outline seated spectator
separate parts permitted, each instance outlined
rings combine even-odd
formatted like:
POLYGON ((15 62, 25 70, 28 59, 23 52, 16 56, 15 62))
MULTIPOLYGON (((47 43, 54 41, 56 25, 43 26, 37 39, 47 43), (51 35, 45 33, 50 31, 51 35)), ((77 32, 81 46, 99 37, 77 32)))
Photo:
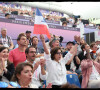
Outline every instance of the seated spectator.
POLYGON ((31 31, 28 31, 27 29, 26 34, 27 40, 29 41, 29 45, 28 46, 32 45, 31 44, 31 31))
POLYGON ((10 18, 10 14, 8 13, 6 13, 5 16, 5 18, 9 19, 10 18))
POLYGON ((21 11, 20 16, 23 16, 23 13, 21 11))
POLYGON ((11 18, 11 14, 7 13, 5 15, 6 20, 7 19, 11 19, 15 20, 15 18, 11 18))
POLYGON ((45 19, 48 20, 52 20, 51 16, 49 15, 47 15, 45 19))
POLYGON ((67 26, 67 22, 65 21, 63 21, 62 24, 62 26, 67 26))
POLYGON ((3 8, 2 13, 6 14, 7 13, 7 9, 5 8, 3 8))
POLYGON ((12 63, 8 60, 9 50, 7 47, 0 47, 0 81, 1 81, 9 83, 9 81, 10 81, 15 70, 14 65, 13 63, 12 63))
POLYGON ((47 76, 47 71, 46 73, 44 66, 45 68, 45 60, 44 59, 40 59, 36 60, 36 49, 32 46, 28 47, 25 51, 26 57, 26 61, 24 62, 28 62, 32 63, 32 64, 34 68, 32 69, 35 69, 32 80, 32 82, 30 83, 35 84, 39 87, 37 88, 41 88, 42 84, 42 80, 46 80, 47 76))
POLYGON ((40 35, 40 38, 42 42, 44 48, 45 54, 44 56, 46 60, 46 69, 48 73, 48 78, 47 76, 46 84, 51 83, 52 83, 52 88, 60 88, 63 83, 64 85, 67 81, 66 80, 66 71, 65 64, 71 60, 69 59, 72 59, 76 52, 75 51, 76 47, 77 49, 77 45, 71 49, 69 53, 63 58, 62 59, 61 48, 59 47, 55 47, 51 49, 51 52, 50 52, 49 52, 45 44, 45 40, 43 35, 40 35), (51 57, 50 54, 50 53, 51 53, 51 57))
POLYGON ((15 68, 16 66, 16 65, 20 63, 25 61, 26 59, 25 50, 27 47, 27 39, 25 34, 24 33, 20 33, 17 38, 18 48, 11 50, 9 54, 9 60, 14 63, 15 68))
POLYGON ((13 40, 12 42, 11 36, 10 38, 7 34, 7 29, 5 28, 1 28, 0 43, 0 46, 4 46, 10 48, 8 49, 12 50, 14 46, 13 44, 13 40))

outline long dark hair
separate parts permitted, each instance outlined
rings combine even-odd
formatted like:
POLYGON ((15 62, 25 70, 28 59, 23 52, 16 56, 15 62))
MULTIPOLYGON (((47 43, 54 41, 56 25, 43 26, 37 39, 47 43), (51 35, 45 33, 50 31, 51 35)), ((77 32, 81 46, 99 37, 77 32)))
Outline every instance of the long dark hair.
MULTIPOLYGON (((9 53, 9 49, 6 47, 2 46, 1 48, 0 46, 0 53, 5 49, 7 49, 9 53)), ((7 61, 7 65, 11 64, 12 62, 11 63, 8 59, 7 61)))

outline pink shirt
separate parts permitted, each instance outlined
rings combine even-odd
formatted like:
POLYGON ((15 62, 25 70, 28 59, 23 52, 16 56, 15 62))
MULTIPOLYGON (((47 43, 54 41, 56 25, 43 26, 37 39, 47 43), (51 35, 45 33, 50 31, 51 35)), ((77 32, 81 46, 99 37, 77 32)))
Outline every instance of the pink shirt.
POLYGON ((15 68, 16 66, 16 65, 20 63, 25 61, 26 59, 26 57, 25 52, 20 52, 18 48, 17 48, 15 49, 14 49, 9 52, 9 60, 14 63, 15 68))
POLYGON ((88 83, 90 76, 92 72, 92 65, 94 65, 98 73, 100 74, 100 63, 97 62, 89 59, 85 60, 82 60, 81 64, 82 76, 83 80, 82 78, 82 83, 81 87, 83 88, 87 88, 88 83))

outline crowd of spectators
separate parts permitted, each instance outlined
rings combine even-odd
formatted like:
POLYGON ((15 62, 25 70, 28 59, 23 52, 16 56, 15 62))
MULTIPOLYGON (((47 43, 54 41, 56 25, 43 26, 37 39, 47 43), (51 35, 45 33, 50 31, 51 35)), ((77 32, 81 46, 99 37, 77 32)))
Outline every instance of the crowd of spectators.
MULTIPOLYGON (((73 41, 69 41, 66 43, 66 47, 62 46, 63 37, 54 35, 51 32, 51 38, 47 40, 45 39, 44 35, 40 34, 40 39, 42 43, 43 46, 38 46, 39 38, 36 36, 31 37, 31 31, 28 30, 25 32, 20 33, 17 38, 17 44, 14 46, 13 42, 11 37, 7 35, 7 29, 5 28, 1 28, 0 41, 0 88, 49 88, 79 88, 78 86, 69 84, 67 81, 66 75, 69 74, 76 74, 79 80, 80 85, 81 83, 81 88, 100 88, 100 41, 92 42, 89 46, 84 39, 85 38, 80 38, 80 36, 75 35, 73 39, 75 39, 73 41), (46 81, 46 84, 44 84, 44 81, 46 81)), ((43 15, 47 20, 53 20, 53 19, 57 21, 61 20, 62 24, 62 26, 77 27, 78 23, 79 24, 81 19, 79 18, 76 19, 72 17, 68 18, 57 18, 53 17, 53 18, 49 15, 46 17, 43 15)), ((8 19, 10 18, 9 14, 7 10, 1 7, 0 8, 1 12, 5 13, 5 17, 8 19)), ((25 16, 29 15, 29 13, 33 15, 33 12, 24 12, 20 11, 20 13, 18 12, 21 15, 26 14, 25 16)), ((11 9, 12 12, 16 10, 15 9, 11 9)))
POLYGON ((28 31, 19 34, 17 38, 17 47, 15 48, 12 41, 11 37, 6 34, 7 30, 6 28, 2 28, 1 30, 1 36, 3 37, 0 37, 1 42, 0 45, 0 84, 6 84, 5 88, 13 88, 15 87, 24 88, 28 87, 29 88, 75 88, 79 88, 78 86, 74 85, 71 86, 71 84, 67 83, 66 75, 69 74, 76 74, 79 80, 80 85, 81 83, 81 88, 100 88, 100 84, 99 86, 100 80, 100 41, 93 42, 89 45, 85 42, 84 38, 80 38, 80 36, 75 35, 74 37, 74 41, 69 41, 66 43, 66 47, 64 47, 61 45, 61 41, 64 39, 60 38, 63 36, 58 36, 51 34, 50 33, 51 37, 49 40, 46 40, 42 34, 40 35, 40 39, 43 45, 43 48, 42 46, 38 47, 38 44, 39 38, 36 36, 31 37, 31 31, 26 30, 28 31), (43 84, 43 83, 46 79, 46 84, 43 84), (2 33, 4 30, 5 34, 3 33, 2 33), (11 38, 6 38, 9 37, 11 38))
MULTIPOLYGON (((42 13, 42 14, 46 21, 47 20, 60 21, 60 25, 63 26, 71 27, 75 27, 79 28, 79 24, 82 23, 85 25, 96 26, 97 28, 97 25, 93 23, 92 23, 88 20, 83 20, 82 21, 81 16, 77 16, 76 18, 76 16, 72 16, 66 17, 64 15, 60 15, 56 14, 55 16, 55 14, 47 13, 42 13)), ((35 8, 34 10, 22 9, 18 8, 8 7, 1 5, 0 6, 0 13, 2 13, 6 15, 4 16, 10 19, 14 19, 15 18, 11 18, 10 15, 10 14, 14 15, 12 14, 17 15, 28 17, 33 17, 34 19, 35 15, 35 8)), ((32 22, 34 22, 34 20, 32 19, 29 20, 32 22)))

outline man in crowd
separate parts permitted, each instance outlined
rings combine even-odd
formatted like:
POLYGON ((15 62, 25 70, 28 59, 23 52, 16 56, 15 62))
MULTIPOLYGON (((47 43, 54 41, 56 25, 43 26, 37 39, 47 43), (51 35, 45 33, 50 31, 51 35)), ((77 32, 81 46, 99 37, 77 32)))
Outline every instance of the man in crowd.
POLYGON ((35 71, 34 72, 32 80, 32 82, 30 83, 35 84, 39 87, 43 86, 42 85, 41 79, 42 80, 46 80, 47 74, 47 73, 44 68, 45 66, 44 67, 45 63, 45 60, 43 59, 38 59, 37 61, 36 56, 36 49, 32 46, 28 47, 25 51, 26 57, 26 62, 28 62, 32 63, 33 66, 35 71))
POLYGON ((31 31, 28 31, 27 29, 26 34, 27 39, 29 42, 29 47, 31 44, 31 31))
POLYGON ((10 38, 7 34, 7 29, 5 28, 1 28, 0 43, 0 46, 4 46, 9 48, 10 50, 13 49, 14 45, 13 46, 13 42, 11 38, 11 36, 10 38))
POLYGON ((16 66, 16 65, 20 63, 25 61, 26 59, 25 50, 27 46, 27 39, 25 34, 24 33, 20 33, 17 39, 18 47, 19 48, 14 49, 9 52, 9 60, 14 63, 15 68, 16 66))

